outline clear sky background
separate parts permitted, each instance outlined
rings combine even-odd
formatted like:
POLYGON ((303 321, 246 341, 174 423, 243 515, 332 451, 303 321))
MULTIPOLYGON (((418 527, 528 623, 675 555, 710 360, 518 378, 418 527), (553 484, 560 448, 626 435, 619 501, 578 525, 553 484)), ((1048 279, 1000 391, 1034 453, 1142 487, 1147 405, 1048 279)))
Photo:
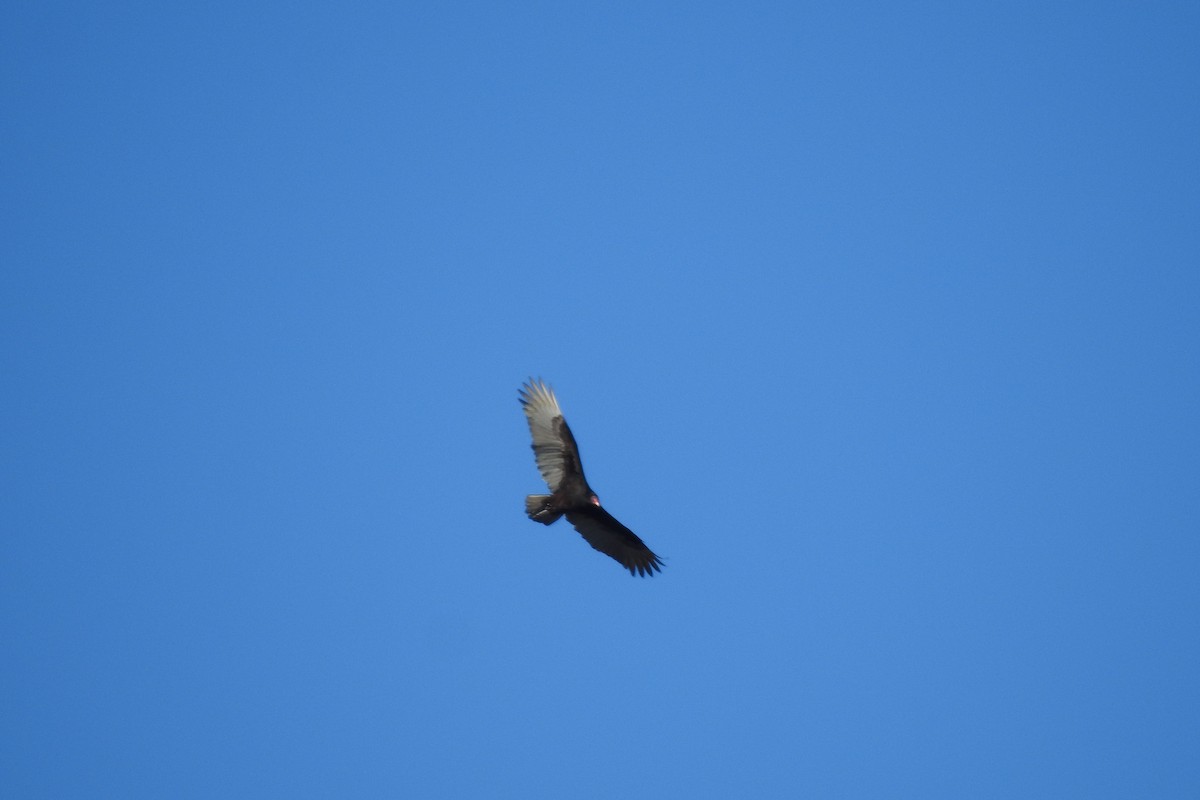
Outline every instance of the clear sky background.
POLYGON ((1200 6, 1195 3, 64 4, 11 1, 0 11, 0 335, 0 642, 0 795, 15 798, 1200 797, 1200 6), (561 523, 546 529, 523 517, 523 495, 542 490, 516 391, 530 374, 553 383, 604 504, 666 559, 663 575, 635 580, 561 523))

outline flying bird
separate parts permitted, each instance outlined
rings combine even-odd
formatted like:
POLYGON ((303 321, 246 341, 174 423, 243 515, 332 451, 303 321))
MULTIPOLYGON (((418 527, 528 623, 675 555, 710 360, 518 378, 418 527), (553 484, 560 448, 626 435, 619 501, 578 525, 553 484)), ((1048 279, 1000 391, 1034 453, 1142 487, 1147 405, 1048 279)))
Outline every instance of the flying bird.
POLYGON ((529 379, 518 394, 530 428, 537 467, 553 494, 546 495, 528 495, 525 502, 526 514, 533 520, 549 526, 563 515, 593 548, 613 558, 633 575, 652 576, 655 571, 661 571, 662 562, 640 538, 618 521, 602 507, 598 498, 585 479, 576 442, 564 418, 552 389, 539 380, 529 379))

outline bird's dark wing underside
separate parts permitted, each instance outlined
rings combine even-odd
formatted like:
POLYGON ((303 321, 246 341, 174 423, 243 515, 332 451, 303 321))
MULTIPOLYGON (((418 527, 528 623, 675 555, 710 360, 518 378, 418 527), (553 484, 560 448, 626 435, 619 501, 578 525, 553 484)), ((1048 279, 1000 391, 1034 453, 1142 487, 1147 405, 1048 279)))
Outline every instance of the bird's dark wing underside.
POLYGON ((644 543, 640 538, 601 507, 593 506, 567 512, 566 517, 573 526, 593 548, 613 558, 634 575, 647 576, 661 570, 662 562, 644 543))

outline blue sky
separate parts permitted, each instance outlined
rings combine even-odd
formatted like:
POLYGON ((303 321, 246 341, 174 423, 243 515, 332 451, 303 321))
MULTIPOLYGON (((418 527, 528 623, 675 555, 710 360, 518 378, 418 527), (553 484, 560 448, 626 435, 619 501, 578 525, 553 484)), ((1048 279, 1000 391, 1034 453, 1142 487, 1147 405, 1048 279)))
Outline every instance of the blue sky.
POLYGON ((1200 7, 1186 3, 862 4, 9 4, 0 13, 1 193, 0 570, 0 793, 10 797, 846 797, 1195 797, 1200 791, 1200 423, 1200 7), (515 392, 530 374, 553 383, 604 504, 667 561, 662 576, 634 580, 561 523, 546 529, 522 516, 523 495, 542 490, 515 392))

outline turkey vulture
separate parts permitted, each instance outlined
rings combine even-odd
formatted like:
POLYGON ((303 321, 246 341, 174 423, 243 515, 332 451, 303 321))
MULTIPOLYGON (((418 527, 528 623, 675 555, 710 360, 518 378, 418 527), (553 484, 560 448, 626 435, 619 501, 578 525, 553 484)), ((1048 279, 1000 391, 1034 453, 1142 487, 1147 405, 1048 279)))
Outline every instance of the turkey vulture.
POLYGON ((530 379, 519 392, 520 400, 530 428, 537 467, 553 494, 547 495, 528 495, 525 502, 526 513, 532 520, 549 525, 564 515, 592 547, 616 560, 633 575, 651 576, 662 567, 660 559, 632 532, 601 507, 600 501, 585 479, 576 442, 563 416, 553 391, 540 380, 530 379))

